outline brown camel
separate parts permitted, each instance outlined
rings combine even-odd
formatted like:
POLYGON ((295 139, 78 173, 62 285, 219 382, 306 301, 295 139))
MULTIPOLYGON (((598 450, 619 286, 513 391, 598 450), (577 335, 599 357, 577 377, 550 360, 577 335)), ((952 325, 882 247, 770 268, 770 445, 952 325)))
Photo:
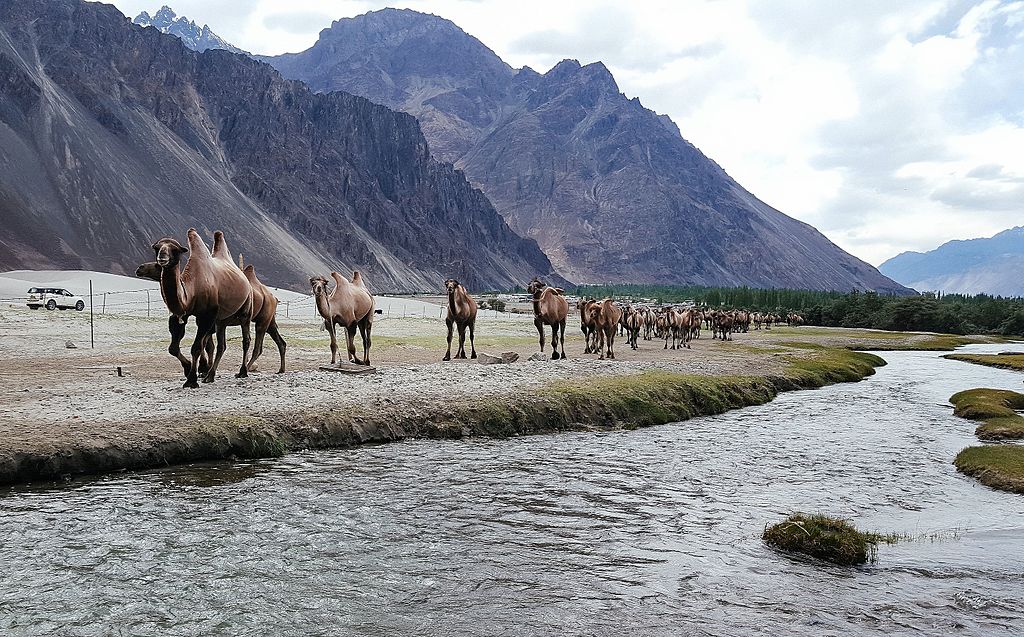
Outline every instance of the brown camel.
POLYGON ((185 388, 198 388, 199 360, 214 332, 217 336, 216 354, 202 381, 209 383, 214 382, 217 369, 226 345, 226 325, 238 325, 242 327, 243 347, 242 363, 236 377, 247 377, 247 361, 251 339, 250 326, 252 318, 252 289, 247 279, 228 254, 222 231, 215 232, 215 254, 211 254, 195 229, 189 229, 187 234, 189 247, 185 247, 172 238, 161 239, 152 245, 161 269, 160 283, 162 296, 171 314, 184 320, 189 316, 196 316, 197 333, 191 349, 191 361, 186 375, 185 388), (181 254, 189 253, 188 262, 183 272, 180 268, 181 254))
POLYGON ((619 322, 623 311, 609 298, 602 301, 596 302, 589 308, 592 322, 599 338, 599 343, 596 350, 600 355, 599 359, 609 358, 614 359, 613 345, 619 322))
POLYGON ((239 255, 239 265, 250 284, 253 292, 253 321, 255 325, 255 338, 252 354, 249 361, 248 368, 249 372, 258 371, 256 362, 262 352, 265 337, 268 333, 278 347, 280 358, 279 374, 285 372, 285 356, 287 345, 280 333, 276 321, 276 315, 279 301, 269 288, 258 279, 253 265, 244 266, 243 257, 239 255))
POLYGON ((332 357, 331 364, 336 364, 338 347, 335 326, 340 325, 345 328, 347 341, 348 360, 356 364, 370 365, 369 351, 371 344, 371 334, 375 300, 363 282, 360 272, 355 271, 351 283, 335 271, 330 274, 335 283, 334 289, 328 292, 328 280, 321 276, 309 278, 319 314, 324 318, 324 325, 330 335, 332 357), (357 328, 360 333, 363 345, 364 356, 362 360, 357 357, 354 339, 357 328))
POLYGON ((564 296, 564 290, 550 287, 541 282, 538 278, 534 278, 527 287, 528 292, 533 296, 532 302, 535 319, 535 325, 539 334, 541 352, 543 352, 545 343, 544 330, 544 325, 550 325, 552 330, 552 360, 567 358, 564 349, 565 326, 568 313, 568 303, 564 296), (559 345, 562 351, 559 355, 559 345))
POLYGON ((585 354, 594 353, 597 348, 597 338, 596 327, 590 309, 598 302, 594 300, 583 299, 581 298, 577 304, 581 322, 581 330, 585 339, 585 354))
MULTIPOLYGON (((178 359, 186 376, 191 366, 191 359, 181 353, 180 344, 186 334, 188 316, 181 317, 171 314, 168 319, 168 328, 171 340, 167 352, 178 359)), ((142 264, 137 268, 136 276, 159 282, 161 278, 161 266, 155 261, 142 264)), ((208 340, 199 360, 199 374, 205 376, 214 354, 213 349, 214 344, 212 340, 208 340)))
POLYGON ((446 318, 447 332, 447 351, 442 361, 451 361, 451 344, 453 336, 453 325, 458 327, 459 343, 456 358, 466 359, 464 345, 467 326, 468 327, 471 346, 471 358, 476 360, 477 356, 475 350, 474 335, 475 323, 478 307, 476 302, 469 294, 465 287, 456 280, 448 278, 444 283, 448 293, 448 309, 446 318))

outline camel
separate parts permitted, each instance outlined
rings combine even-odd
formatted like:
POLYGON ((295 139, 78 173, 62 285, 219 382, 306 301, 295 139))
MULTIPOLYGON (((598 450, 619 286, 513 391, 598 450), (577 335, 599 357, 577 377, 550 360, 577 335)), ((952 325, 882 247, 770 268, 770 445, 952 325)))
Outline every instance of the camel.
POLYGON ((453 325, 457 327, 459 335, 459 343, 456 358, 467 359, 464 347, 466 329, 468 327, 471 346, 471 359, 476 359, 477 355, 475 351, 474 335, 475 323, 478 307, 476 302, 469 294, 464 286, 454 279, 447 279, 444 283, 448 293, 448 309, 446 318, 447 332, 447 351, 442 361, 451 361, 451 344, 453 336, 453 325))
POLYGON ((197 334, 191 348, 191 359, 183 388, 198 388, 199 359, 215 331, 217 336, 216 354, 203 379, 204 384, 214 382, 218 366, 226 346, 226 325, 238 325, 242 327, 243 347, 242 363, 236 377, 243 378, 247 376, 248 353, 251 341, 250 324, 252 320, 252 288, 245 276, 229 256, 222 231, 215 232, 215 250, 212 255, 196 230, 192 227, 187 234, 188 249, 172 238, 163 238, 152 244, 160 270, 161 294, 172 316, 169 323, 177 316, 182 333, 188 316, 196 316, 197 334), (181 255, 189 252, 188 262, 183 272, 180 267, 181 255))
POLYGON ((581 298, 577 304, 581 322, 581 330, 585 339, 585 354, 596 352, 597 342, 596 325, 594 324, 590 309, 598 302, 581 298))
MULTIPOLYGON (((168 318, 168 328, 170 335, 170 343, 167 352, 178 359, 183 368, 183 372, 187 375, 191 365, 191 359, 186 357, 181 353, 180 344, 186 333, 188 316, 181 317, 171 314, 168 318)), ((161 266, 155 261, 141 264, 137 269, 136 276, 159 282, 161 278, 161 266)), ((200 357, 198 374, 205 376, 214 354, 213 349, 214 344, 212 340, 208 340, 200 357)))
POLYGON ((548 286, 535 277, 526 288, 533 297, 532 302, 535 319, 535 325, 539 334, 541 352, 543 352, 545 343, 544 332, 544 325, 552 326, 552 360, 567 358, 564 349, 565 327, 568 311, 568 303, 564 296, 564 290, 548 286), (562 348, 559 356, 559 344, 562 348))
POLYGON ((599 359, 605 359, 607 353, 607 358, 614 359, 613 344, 622 314, 622 310, 609 298, 599 302, 594 302, 588 309, 594 330, 598 334, 599 342, 596 350, 599 354, 599 359))
POLYGON ((360 272, 355 271, 350 282, 336 272, 330 272, 336 286, 328 293, 328 280, 320 275, 309 279, 318 310, 324 321, 324 325, 330 335, 332 359, 331 364, 336 364, 338 347, 336 333, 336 324, 345 327, 347 342, 348 360, 358 365, 370 365, 369 351, 371 344, 371 335, 375 301, 364 283, 360 272), (357 327, 362 340, 364 356, 362 360, 357 357, 354 339, 357 327))
POLYGON ((249 282, 253 293, 253 321, 255 325, 255 339, 252 353, 247 368, 249 372, 257 371, 256 361, 262 353, 265 336, 269 334, 278 347, 280 358, 280 364, 278 374, 284 373, 286 368, 285 361, 285 356, 287 345, 280 333, 276 321, 276 315, 279 301, 269 288, 258 279, 253 265, 245 266, 243 257, 240 253, 238 265, 249 282))

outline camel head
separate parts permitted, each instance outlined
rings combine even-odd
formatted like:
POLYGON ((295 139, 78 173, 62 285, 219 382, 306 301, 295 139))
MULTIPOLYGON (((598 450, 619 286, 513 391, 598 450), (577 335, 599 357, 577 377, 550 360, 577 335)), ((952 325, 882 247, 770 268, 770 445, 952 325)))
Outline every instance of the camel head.
POLYGON ((539 280, 536 276, 529 284, 527 288, 527 291, 532 294, 535 294, 546 287, 544 283, 539 280))
POLYGON ((183 246, 173 238, 162 238, 152 245, 156 255, 156 262, 161 268, 177 266, 181 259, 181 255, 188 252, 188 248, 183 246))
POLYGON ((448 293, 451 294, 455 293, 460 284, 457 280, 453 279, 447 279, 443 282, 448 293))
POLYGON ((161 279, 161 273, 162 269, 158 262, 148 262, 142 264, 137 268, 136 275, 138 277, 158 281, 161 279))
POLYGON ((313 295, 316 297, 327 294, 327 290, 328 282, 326 278, 322 276, 314 276, 309 279, 313 295))

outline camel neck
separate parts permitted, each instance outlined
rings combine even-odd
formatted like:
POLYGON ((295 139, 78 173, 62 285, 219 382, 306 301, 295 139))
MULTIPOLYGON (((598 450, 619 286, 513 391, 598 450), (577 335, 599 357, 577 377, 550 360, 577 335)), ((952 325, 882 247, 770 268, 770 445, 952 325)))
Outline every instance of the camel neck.
POLYGON ((187 303, 185 285, 182 279, 179 264, 172 267, 165 267, 161 268, 161 292, 169 311, 173 314, 180 316, 187 314, 187 303))
POLYGON ((325 293, 316 295, 315 296, 316 305, 319 313, 326 319, 330 318, 332 315, 329 302, 326 297, 326 291, 325 293))

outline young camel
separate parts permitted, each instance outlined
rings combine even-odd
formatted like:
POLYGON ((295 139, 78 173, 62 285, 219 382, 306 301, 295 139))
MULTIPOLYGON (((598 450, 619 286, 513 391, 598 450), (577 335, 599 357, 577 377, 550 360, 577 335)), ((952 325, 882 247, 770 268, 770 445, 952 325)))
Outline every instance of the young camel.
POLYGON ((256 361, 262 353, 265 336, 269 334, 278 347, 280 358, 280 364, 278 374, 285 373, 285 356, 287 345, 280 333, 276 321, 276 314, 279 301, 269 288, 258 279, 253 265, 244 266, 243 256, 239 255, 239 265, 250 284, 253 292, 253 319, 255 326, 255 338, 252 354, 249 361, 248 368, 250 372, 257 371, 256 361))
POLYGON ((331 365, 336 364, 338 347, 335 326, 340 325, 345 328, 347 341, 348 360, 359 365, 370 365, 371 332, 375 301, 363 282, 360 272, 355 271, 351 283, 335 271, 330 274, 336 283, 334 289, 328 293, 328 283, 326 278, 319 276, 310 278, 310 283, 319 313, 324 319, 324 325, 330 335, 332 356, 331 365), (357 327, 362 339, 364 356, 362 360, 357 357, 354 339, 357 327))
POLYGON ((576 305, 580 315, 581 327, 585 340, 585 354, 596 352, 597 344, 597 337, 596 328, 590 310, 598 301, 584 299, 580 299, 576 305))
POLYGON ((563 297, 564 291, 559 288, 548 287, 537 278, 534 278, 527 287, 528 292, 533 296, 532 304, 535 317, 535 325, 539 334, 541 353, 545 350, 544 325, 550 325, 552 330, 552 360, 567 358, 564 349, 565 326, 568 313, 568 301, 563 297), (559 345, 561 349, 561 354, 559 354, 559 345))
POLYGON ((457 326, 459 335, 459 343, 456 358, 467 359, 464 347, 466 329, 468 327, 471 346, 471 359, 476 359, 474 336, 475 323, 478 307, 476 302, 469 294, 465 287, 456 280, 448 279, 444 282, 448 293, 448 309, 446 318, 447 332, 447 351, 442 361, 451 361, 451 346, 453 335, 453 325, 457 326))
POLYGON ((610 299, 604 299, 603 301, 595 302, 589 309, 594 329, 598 335, 599 341, 596 351, 600 354, 599 359, 604 360, 607 352, 607 358, 615 359, 613 348, 614 341, 622 313, 621 309, 610 299))
POLYGON ((226 345, 225 329, 228 324, 242 326, 243 346, 242 363, 236 378, 246 377, 249 348, 251 340, 250 325, 252 318, 252 289, 244 275, 226 253, 226 246, 221 232, 215 233, 215 243, 220 249, 217 256, 212 255, 194 228, 187 233, 189 247, 185 248, 172 238, 161 239, 152 245, 156 255, 156 261, 161 267, 161 292, 168 309, 174 317, 181 317, 181 330, 184 331, 184 321, 189 316, 196 316, 197 333, 191 349, 191 361, 186 374, 185 388, 198 388, 199 361, 213 333, 217 332, 217 346, 215 356, 203 379, 206 384, 214 382, 217 369, 226 345), (190 253, 184 272, 180 268, 181 254, 190 253))

